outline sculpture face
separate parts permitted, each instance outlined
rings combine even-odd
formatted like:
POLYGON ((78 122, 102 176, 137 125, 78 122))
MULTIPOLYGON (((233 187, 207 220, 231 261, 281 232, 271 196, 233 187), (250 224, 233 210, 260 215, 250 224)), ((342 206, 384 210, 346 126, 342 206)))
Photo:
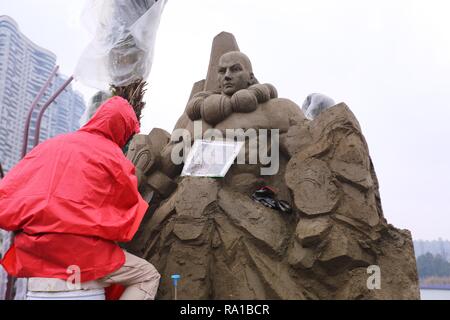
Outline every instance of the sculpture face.
POLYGON ((247 57, 243 54, 239 52, 230 52, 222 56, 219 62, 218 75, 219 84, 221 89, 223 93, 229 96, 233 95, 237 91, 248 88, 252 84, 254 77, 251 68, 251 64, 247 57))

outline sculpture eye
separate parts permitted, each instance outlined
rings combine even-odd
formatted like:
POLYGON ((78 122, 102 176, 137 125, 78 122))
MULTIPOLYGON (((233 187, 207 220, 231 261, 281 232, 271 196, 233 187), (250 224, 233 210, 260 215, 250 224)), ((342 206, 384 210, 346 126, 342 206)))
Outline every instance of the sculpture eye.
POLYGON ((224 74, 225 72, 225 68, 220 68, 218 71, 219 74, 224 74))
POLYGON ((234 65, 231 69, 231 71, 235 72, 242 71, 242 67, 239 65, 234 65))

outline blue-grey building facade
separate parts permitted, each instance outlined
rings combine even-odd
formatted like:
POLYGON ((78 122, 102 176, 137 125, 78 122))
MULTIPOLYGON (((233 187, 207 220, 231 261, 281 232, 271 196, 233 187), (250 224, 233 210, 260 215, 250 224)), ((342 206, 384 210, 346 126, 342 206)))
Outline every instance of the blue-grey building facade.
MULTIPOLYGON (((35 44, 21 33, 16 22, 8 16, 0 16, 0 160, 6 173, 20 160, 25 123, 32 103, 56 66, 56 56, 51 52, 35 44)), ((79 126, 79 121, 85 110, 85 103, 82 96, 69 86, 62 93, 49 108, 44 115, 41 126, 40 138, 41 142, 57 135, 77 130, 79 126)), ((37 106, 42 106, 48 99, 65 81, 66 77, 58 74, 54 79, 37 106)), ((36 121, 40 108, 36 108, 32 118, 28 142, 28 151, 32 148, 36 126, 36 121)))

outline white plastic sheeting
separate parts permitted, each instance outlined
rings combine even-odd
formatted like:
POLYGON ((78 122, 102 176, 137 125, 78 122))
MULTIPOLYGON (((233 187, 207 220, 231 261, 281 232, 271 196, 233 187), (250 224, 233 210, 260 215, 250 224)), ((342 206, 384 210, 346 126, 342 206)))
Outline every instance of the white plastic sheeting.
POLYGON ((334 106, 336 102, 331 98, 323 94, 318 93, 314 93, 307 96, 303 104, 302 109, 306 117, 310 120, 314 120, 319 114, 325 110, 334 106))
POLYGON ((84 11, 82 19, 84 24, 93 34, 94 38, 83 53, 76 68, 74 77, 89 86, 104 90, 108 89, 109 85, 125 86, 139 79, 146 79, 151 71, 156 37, 163 11, 167 0, 92 0, 87 2, 87 6, 84 11))

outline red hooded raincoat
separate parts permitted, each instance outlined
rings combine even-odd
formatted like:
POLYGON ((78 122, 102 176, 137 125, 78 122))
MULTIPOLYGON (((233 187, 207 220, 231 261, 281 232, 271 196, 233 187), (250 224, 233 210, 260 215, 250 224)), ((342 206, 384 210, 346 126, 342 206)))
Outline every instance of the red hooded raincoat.
POLYGON ((19 231, 15 238, 14 244, 7 253, 1 263, 9 274, 18 277, 45 277, 65 279, 70 275, 67 270, 69 266, 78 266, 81 270, 81 282, 98 279, 119 269, 125 262, 124 253, 116 243, 130 241, 136 232, 148 207, 138 192, 134 166, 123 154, 122 149, 132 135, 139 132, 139 124, 135 114, 128 102, 120 97, 114 97, 103 104, 89 122, 82 128, 76 132, 56 137, 41 144, 30 152, 0 183, 0 228, 12 231, 19 231))

